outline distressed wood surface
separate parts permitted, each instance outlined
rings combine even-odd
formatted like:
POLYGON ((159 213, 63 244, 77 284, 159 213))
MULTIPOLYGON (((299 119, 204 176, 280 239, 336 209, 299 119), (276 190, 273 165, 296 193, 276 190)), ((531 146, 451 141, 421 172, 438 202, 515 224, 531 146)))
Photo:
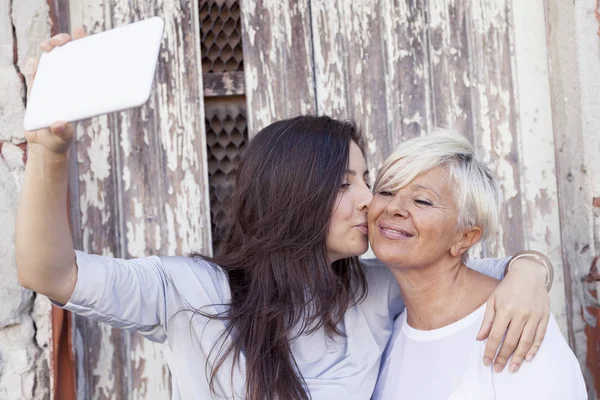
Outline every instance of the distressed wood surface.
POLYGON ((523 217, 520 188, 521 180, 516 127, 517 116, 513 101, 516 95, 513 79, 513 68, 509 34, 508 5, 506 0, 498 1, 474 0, 468 10, 467 25, 468 39, 470 46, 468 55, 470 72, 469 77, 471 92, 473 131, 472 141, 478 153, 490 168, 498 183, 502 199, 500 217, 500 230, 497 235, 497 247, 493 249, 483 249, 482 255, 493 254, 508 255, 524 249, 524 230, 526 229, 523 217))
POLYGON ((244 67, 247 103, 252 112, 248 114, 248 131, 250 136, 272 122, 274 117, 279 119, 292 117, 302 114, 317 114, 314 84, 314 70, 312 66, 312 53, 309 0, 241 0, 242 25, 244 57, 244 67))
POLYGON ((430 75, 427 26, 425 0, 406 2, 402 0, 382 0, 381 8, 383 32, 386 56, 386 64, 385 77, 387 114, 388 118, 387 137, 390 143, 390 148, 394 149, 403 140, 419 136, 424 132, 430 131, 433 125, 432 94, 430 83, 430 75))
POLYGON ((391 150, 387 138, 388 120, 394 121, 400 118, 399 109, 391 109, 388 116, 386 89, 386 58, 382 26, 380 22, 381 6, 380 1, 334 2, 323 0, 311 0, 312 34, 314 46, 314 61, 315 69, 318 113, 341 119, 354 119, 362 128, 365 135, 368 159, 371 167, 380 165, 391 150))
POLYGON ((466 135, 472 142, 473 138, 473 129, 470 81, 470 63, 471 63, 468 32, 469 2, 457 0, 447 0, 445 1, 429 1, 427 10, 429 31, 429 56, 431 75, 431 84, 433 92, 433 118, 435 126, 451 128, 466 135))
POLYGON ((513 0, 511 5, 513 20, 515 77, 518 99, 515 105, 518 113, 517 128, 519 136, 520 174, 522 182, 520 187, 525 228, 524 237, 524 247, 542 252, 549 257, 555 268, 554 284, 550 294, 552 311, 564 336, 569 338, 569 328, 565 290, 564 272, 562 263, 558 189, 555 158, 550 85, 548 66, 548 53, 545 30, 544 0, 533 0, 525 2, 513 0))
MULTIPOLYGON (((165 28, 152 95, 148 103, 140 108, 97 118, 81 124, 78 129, 78 151, 79 185, 83 249, 93 253, 128 258, 153 254, 183 255, 195 249, 210 254, 210 223, 207 179, 197 2, 177 1, 149 2, 117 0, 105 2, 88 0, 70 2, 72 26, 85 24, 90 32, 98 32, 156 15, 165 18, 165 28)), ((112 329, 77 317, 75 335, 78 366, 78 398, 110 399, 170 399, 170 375, 159 345, 147 341, 139 335, 112 329)))

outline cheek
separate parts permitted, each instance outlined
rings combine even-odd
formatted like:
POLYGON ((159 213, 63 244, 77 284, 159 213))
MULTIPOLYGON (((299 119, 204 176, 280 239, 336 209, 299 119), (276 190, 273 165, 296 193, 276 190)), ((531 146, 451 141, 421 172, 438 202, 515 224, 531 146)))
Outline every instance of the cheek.
POLYGON ((353 214, 352 211, 353 208, 350 200, 347 196, 343 196, 337 203, 332 215, 331 220, 330 227, 330 231, 334 231, 347 228, 347 224, 351 219, 353 214))
POLYGON ((380 215, 384 212, 386 203, 380 199, 374 197, 369 206, 367 217, 369 225, 374 223, 379 216, 380 215))

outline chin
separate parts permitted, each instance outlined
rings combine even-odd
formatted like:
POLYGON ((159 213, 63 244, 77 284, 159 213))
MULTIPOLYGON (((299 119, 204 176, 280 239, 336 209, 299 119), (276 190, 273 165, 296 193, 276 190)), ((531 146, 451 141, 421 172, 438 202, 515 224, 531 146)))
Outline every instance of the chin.
POLYGON ((394 253, 394 252, 378 250, 374 248, 372 248, 373 252, 377 259, 378 259, 385 264, 392 264, 397 263, 398 254, 394 253))
POLYGON ((351 249, 349 253, 346 257, 351 257, 360 256, 364 254, 368 251, 368 243, 362 246, 358 246, 354 249, 351 249))

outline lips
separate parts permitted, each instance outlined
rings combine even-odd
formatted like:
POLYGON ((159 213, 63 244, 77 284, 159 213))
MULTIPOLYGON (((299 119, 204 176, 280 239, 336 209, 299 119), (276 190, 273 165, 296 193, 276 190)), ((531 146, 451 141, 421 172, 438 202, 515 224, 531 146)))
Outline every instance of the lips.
POLYGON ((389 239, 396 240, 400 240, 412 238, 415 235, 403 229, 398 227, 394 227, 386 224, 379 224, 379 230, 382 236, 389 239))
POLYGON ((369 233, 368 232, 368 230, 367 223, 363 223, 353 226, 358 229, 365 234, 369 233))

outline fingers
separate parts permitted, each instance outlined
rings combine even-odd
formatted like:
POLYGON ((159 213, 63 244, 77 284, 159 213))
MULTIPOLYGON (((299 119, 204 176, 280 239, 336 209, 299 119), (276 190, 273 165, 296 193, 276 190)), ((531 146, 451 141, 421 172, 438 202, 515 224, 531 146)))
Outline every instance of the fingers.
MULTIPOLYGON (((479 332, 475 340, 484 340, 489 336, 491 329, 495 316, 495 307, 494 303, 491 298, 487 303, 483 321, 479 332)), ((491 359, 490 362, 491 364, 491 359)))
POLYGON ((510 357, 516 348, 522 333, 526 320, 527 319, 523 319, 515 320, 513 319, 510 323, 506 335, 499 352, 494 363, 494 369, 497 373, 503 371, 510 357))
POLYGON ((514 373, 518 371, 524 360, 526 355, 529 353, 533 343, 534 337, 538 326, 537 319, 534 323, 535 318, 533 318, 526 323, 522 332, 516 349, 510 360, 510 371, 514 373))
POLYGON ((501 314, 497 314, 494 321, 487 341, 486 346, 484 353, 484 365, 489 366, 492 362, 496 356, 497 350, 501 343, 510 320, 501 314))
POLYGON ((549 314, 545 315, 537 326, 534 337, 532 346, 527 353, 526 360, 530 361, 534 358, 538 351, 544 339, 548 324, 549 320, 549 314))
POLYGON ((57 46, 61 46, 68 42, 72 40, 71 36, 65 32, 60 34, 56 35, 49 39, 47 39, 40 44, 40 49, 45 52, 49 52, 57 46))
POLYGON ((64 140, 69 140, 72 135, 74 131, 73 125, 68 123, 64 121, 57 121, 52 124, 50 128, 51 132, 55 135, 64 140))
POLYGON ((83 27, 79 26, 75 28, 72 33, 73 37, 75 40, 80 39, 86 36, 87 36, 87 34, 84 29, 83 27))

